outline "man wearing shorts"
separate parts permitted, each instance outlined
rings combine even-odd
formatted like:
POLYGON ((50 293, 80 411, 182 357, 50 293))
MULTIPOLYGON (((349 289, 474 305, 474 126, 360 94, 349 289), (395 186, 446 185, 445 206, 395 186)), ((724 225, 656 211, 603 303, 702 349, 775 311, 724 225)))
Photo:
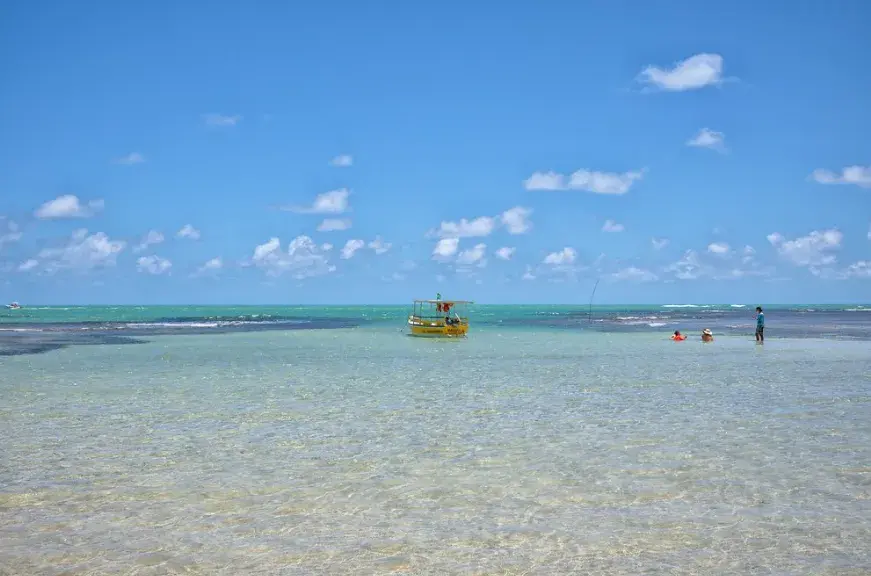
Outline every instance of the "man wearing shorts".
POLYGON ((761 307, 757 306, 756 309, 757 316, 756 317, 756 330, 755 334, 757 342, 764 342, 764 326, 765 322, 764 318, 764 314, 761 307))

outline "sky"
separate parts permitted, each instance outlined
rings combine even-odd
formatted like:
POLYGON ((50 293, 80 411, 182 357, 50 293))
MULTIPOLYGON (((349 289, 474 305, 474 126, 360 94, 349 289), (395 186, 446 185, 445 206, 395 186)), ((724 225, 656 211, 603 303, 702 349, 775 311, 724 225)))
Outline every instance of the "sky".
POLYGON ((1 4, 0 16, 0 300, 33 304, 326 304, 404 303, 436 295, 485 303, 587 303, 597 280, 596 303, 827 303, 871 301, 871 34, 871 4, 864 0, 825 2, 558 1, 546 3, 363 3, 218 2, 50 2, 1 4))

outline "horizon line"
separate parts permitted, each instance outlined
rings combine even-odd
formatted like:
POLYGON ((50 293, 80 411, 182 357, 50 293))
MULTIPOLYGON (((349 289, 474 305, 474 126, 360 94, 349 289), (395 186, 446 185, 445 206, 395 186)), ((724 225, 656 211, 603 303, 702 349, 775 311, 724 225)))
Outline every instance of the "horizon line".
MULTIPOLYGON (((263 303, 259 304, 225 303, 220 304, 210 303, 176 303, 160 304, 128 303, 124 304, 114 303, 69 303, 49 304, 36 302, 31 304, 20 304, 21 308, 46 307, 54 308, 61 307, 350 307, 383 306, 410 306, 411 303, 298 303, 263 303)), ((747 303, 733 302, 729 303, 721 302, 697 302, 675 303, 671 302, 651 303, 626 302, 622 303, 604 303, 592 304, 592 308, 607 306, 669 306, 673 307, 712 306, 729 306, 734 307, 757 306, 769 307, 790 306, 871 306, 871 302, 854 302, 846 301, 825 303, 811 302, 747 303)), ((581 306, 588 308, 591 304, 582 302, 570 303, 566 302, 560 303, 525 302, 501 303, 487 303, 475 302, 474 306, 581 306)), ((442 300, 452 302, 451 298, 442 300)))

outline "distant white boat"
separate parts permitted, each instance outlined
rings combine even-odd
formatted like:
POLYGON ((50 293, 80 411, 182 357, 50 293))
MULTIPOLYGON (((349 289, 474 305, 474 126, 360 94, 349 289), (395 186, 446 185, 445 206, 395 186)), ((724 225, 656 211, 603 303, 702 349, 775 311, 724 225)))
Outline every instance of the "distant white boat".
POLYGON ((12 302, 11 304, 8 304, 5 306, 9 309, 19 309, 21 308, 20 304, 16 302, 12 302))

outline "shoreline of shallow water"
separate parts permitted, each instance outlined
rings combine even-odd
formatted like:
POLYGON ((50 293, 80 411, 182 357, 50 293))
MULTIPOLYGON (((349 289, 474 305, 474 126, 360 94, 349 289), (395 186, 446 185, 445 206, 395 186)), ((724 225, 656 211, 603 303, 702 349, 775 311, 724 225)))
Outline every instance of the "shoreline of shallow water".
MULTIPOLYGON (((408 308, 401 306, 274 306, 216 307, 190 306, 180 307, 158 306, 103 307, 38 307, 0 313, 0 356, 43 353, 80 345, 141 344, 153 336, 222 334, 245 332, 329 330, 355 328, 366 330, 404 329, 408 308)), ((614 333, 655 333, 668 334, 677 329, 691 336, 709 327, 717 335, 753 336, 755 326, 753 308, 743 305, 691 305, 668 304, 659 306, 595 306, 591 309, 580 306, 472 306, 469 312, 472 320, 470 336, 491 330, 548 331, 614 333)), ((826 338, 842 340, 871 340, 871 308, 860 305, 767 307, 767 338, 826 338)))

